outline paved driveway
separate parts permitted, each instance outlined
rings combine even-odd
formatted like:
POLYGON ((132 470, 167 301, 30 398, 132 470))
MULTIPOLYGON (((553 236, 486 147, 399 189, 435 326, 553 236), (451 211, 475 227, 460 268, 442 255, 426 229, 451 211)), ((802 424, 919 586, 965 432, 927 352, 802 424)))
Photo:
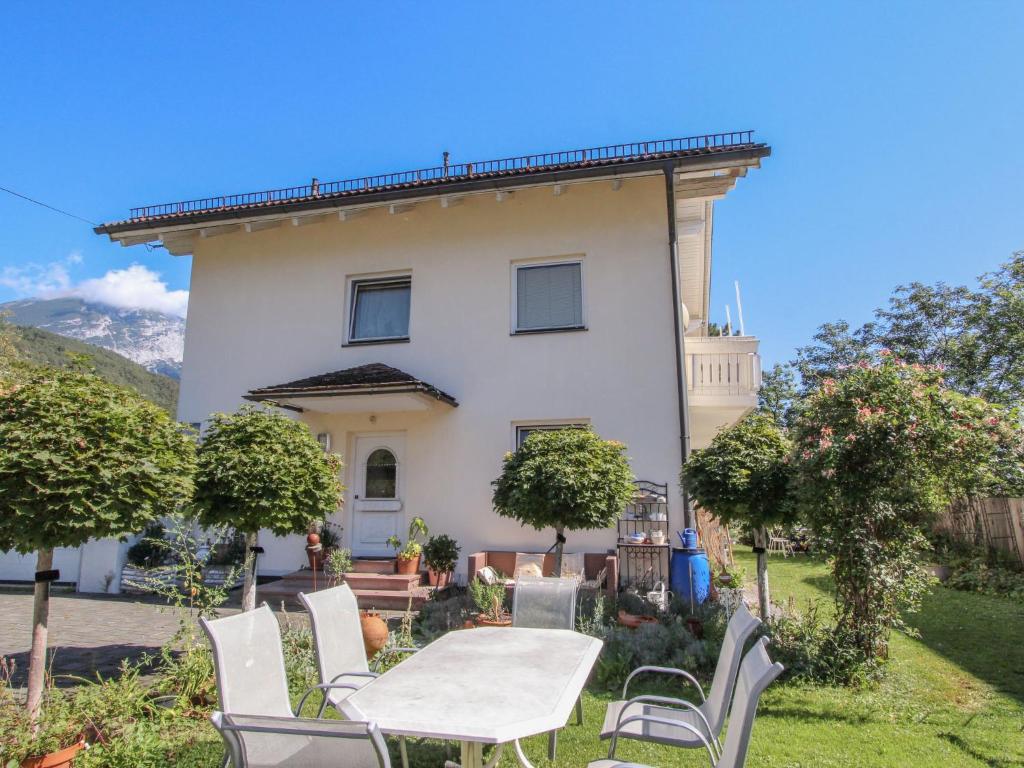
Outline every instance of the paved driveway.
MULTIPOLYGON (((116 671, 122 659, 137 659, 147 653, 154 653, 174 635, 179 625, 176 613, 167 607, 139 598, 69 594, 56 594, 50 596, 49 645, 51 649, 52 671, 58 685, 74 684, 69 680, 62 680, 56 676, 70 675, 94 678, 97 672, 106 675, 116 671)), ((31 639, 32 595, 26 591, 0 592, 0 655, 15 660, 16 667, 15 685, 24 685, 31 639)))

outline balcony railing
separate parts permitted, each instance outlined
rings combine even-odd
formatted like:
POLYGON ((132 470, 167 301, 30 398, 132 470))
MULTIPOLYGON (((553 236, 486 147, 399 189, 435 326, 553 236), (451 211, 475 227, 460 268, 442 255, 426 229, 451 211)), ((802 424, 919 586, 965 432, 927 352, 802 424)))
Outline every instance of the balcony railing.
POLYGON ((698 405, 703 398, 741 398, 748 400, 756 397, 761 381, 761 366, 757 338, 747 337, 691 337, 686 339, 686 371, 688 391, 698 405))

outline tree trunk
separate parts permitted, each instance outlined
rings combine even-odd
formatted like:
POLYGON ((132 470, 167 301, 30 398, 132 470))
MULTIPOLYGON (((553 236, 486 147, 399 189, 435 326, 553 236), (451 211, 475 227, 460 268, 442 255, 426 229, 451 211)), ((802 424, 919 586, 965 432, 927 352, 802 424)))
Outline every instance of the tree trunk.
POLYGON ((563 545, 564 535, 564 526, 556 526, 556 537, 555 558, 553 575, 557 577, 561 576, 562 570, 562 563, 564 544, 563 545))
POLYGON ((252 550, 258 546, 258 532, 251 532, 246 534, 246 541, 247 557, 252 559, 246 562, 246 568, 242 599, 242 608, 244 612, 256 609, 256 596, 258 553, 252 550))
MULTIPOLYGON (((37 721, 40 711, 45 679, 50 581, 36 581, 34 588, 32 644, 29 659, 27 705, 30 719, 34 725, 37 721)), ((53 560, 53 549, 38 550, 36 572, 51 571, 53 560)))
POLYGON ((762 527, 755 532, 755 546, 758 550, 756 563, 759 612, 762 620, 770 619, 770 600, 767 570, 767 554, 768 532, 766 528, 762 527))

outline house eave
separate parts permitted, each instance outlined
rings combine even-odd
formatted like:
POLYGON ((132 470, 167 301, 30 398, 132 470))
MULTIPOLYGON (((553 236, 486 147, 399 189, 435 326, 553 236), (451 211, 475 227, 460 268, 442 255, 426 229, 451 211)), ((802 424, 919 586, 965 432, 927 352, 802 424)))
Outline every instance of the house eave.
POLYGON ((144 235, 152 235, 151 240, 159 240, 166 233, 219 225, 270 220, 320 212, 325 213, 437 198, 446 196, 485 193, 634 176, 653 176, 662 174, 667 162, 676 170, 722 169, 757 166, 761 159, 771 154, 770 146, 756 144, 740 149, 728 149, 691 155, 624 160, 612 164, 596 163, 579 167, 532 171, 528 174, 500 175, 437 181, 418 186, 362 192, 346 192, 288 201, 246 205, 228 209, 193 212, 103 224, 94 228, 94 232, 127 245, 126 239, 145 243, 144 235))

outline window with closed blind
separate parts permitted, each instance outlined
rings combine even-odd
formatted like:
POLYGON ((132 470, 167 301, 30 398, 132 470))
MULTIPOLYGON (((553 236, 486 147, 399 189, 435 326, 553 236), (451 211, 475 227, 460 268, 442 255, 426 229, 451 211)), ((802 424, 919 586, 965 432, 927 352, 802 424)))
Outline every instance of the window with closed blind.
POLYGON ((515 271, 514 333, 566 330, 584 329, 583 304, 583 278, 581 261, 516 265, 515 271))

